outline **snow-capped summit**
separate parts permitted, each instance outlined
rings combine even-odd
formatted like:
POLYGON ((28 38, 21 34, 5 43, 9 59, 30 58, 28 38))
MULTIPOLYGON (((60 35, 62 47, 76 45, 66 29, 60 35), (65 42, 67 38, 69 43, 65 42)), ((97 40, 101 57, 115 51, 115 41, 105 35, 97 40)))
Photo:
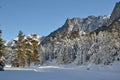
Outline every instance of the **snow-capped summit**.
POLYGON ((13 40, 9 40, 5 41, 4 45, 8 47, 16 46, 15 45, 15 44, 13 40))

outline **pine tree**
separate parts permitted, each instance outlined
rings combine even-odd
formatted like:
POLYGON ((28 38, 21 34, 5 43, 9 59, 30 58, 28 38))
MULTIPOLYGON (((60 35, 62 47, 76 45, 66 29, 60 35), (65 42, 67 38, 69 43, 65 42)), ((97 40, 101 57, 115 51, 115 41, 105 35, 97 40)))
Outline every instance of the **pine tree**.
POLYGON ((4 56, 6 48, 5 50, 5 47, 4 42, 2 38, 2 30, 0 30, 0 65, 1 63, 4 68, 5 64, 5 60, 4 56))
POLYGON ((24 36, 22 31, 19 31, 18 36, 18 40, 14 40, 16 44, 15 51, 16 49, 16 55, 14 57, 13 66, 15 67, 19 67, 20 66, 24 67, 26 63, 26 59, 27 57, 25 51, 25 43, 24 38, 25 34, 24 36), (16 63, 16 61, 17 61, 17 62, 16 63))
POLYGON ((37 36, 38 35, 34 34, 30 36, 25 37, 25 34, 24 36, 22 31, 19 31, 18 38, 18 40, 14 40, 16 45, 15 48, 16 54, 12 57, 14 58, 12 62, 12 64, 15 68, 16 67, 22 66, 23 67, 27 64, 29 67, 31 64, 32 63, 36 63, 34 64, 39 63, 40 63, 40 55, 38 51, 38 45, 39 41, 37 40, 37 36))
POLYGON ((41 62, 40 61, 40 55, 37 49, 38 49, 38 42, 40 42, 35 39, 37 39, 37 35, 35 34, 30 35, 33 37, 27 37, 26 40, 26 48, 27 46, 26 51, 26 55, 28 56, 27 63, 29 67, 32 62, 37 63, 41 62))

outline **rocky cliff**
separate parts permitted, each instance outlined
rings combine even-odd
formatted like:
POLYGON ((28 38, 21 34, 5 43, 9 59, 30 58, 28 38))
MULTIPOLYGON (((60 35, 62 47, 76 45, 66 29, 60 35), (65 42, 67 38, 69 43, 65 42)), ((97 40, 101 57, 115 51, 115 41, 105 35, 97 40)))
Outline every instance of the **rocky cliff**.
POLYGON ((87 64, 91 63, 100 64, 100 63, 104 64, 108 64, 114 61, 119 61, 120 59, 120 23, 119 19, 120 15, 120 2, 118 3, 116 3, 115 7, 110 17, 108 16, 100 16, 96 17, 94 16, 90 16, 86 18, 79 18, 67 19, 64 25, 60 28, 53 32, 42 40, 40 45, 39 46, 39 51, 41 56, 40 58, 41 64, 47 60, 55 60, 57 64, 58 63, 61 64, 67 63, 71 63, 73 62, 77 64, 87 64))
POLYGON ((113 23, 113 22, 118 20, 119 18, 120 20, 120 2, 117 2, 110 17, 109 25, 113 23))
POLYGON ((103 26, 107 25, 107 24, 109 20, 110 16, 99 16, 97 17, 93 16, 89 16, 86 18, 79 18, 67 19, 64 25, 55 31, 54 31, 49 35, 45 38, 46 39, 41 42, 43 43, 50 40, 48 39, 50 38, 59 37, 56 35, 61 34, 62 34, 62 36, 58 38, 60 38, 64 36, 70 36, 73 31, 74 34, 74 32, 79 30, 79 34, 82 35, 82 34, 90 32, 95 30, 103 26))

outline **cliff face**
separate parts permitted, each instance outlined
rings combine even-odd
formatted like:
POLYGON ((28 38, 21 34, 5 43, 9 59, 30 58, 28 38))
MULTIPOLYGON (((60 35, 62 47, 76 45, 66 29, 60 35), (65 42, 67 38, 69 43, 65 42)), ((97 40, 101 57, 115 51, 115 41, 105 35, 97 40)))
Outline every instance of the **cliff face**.
POLYGON ((66 63, 70 63, 74 62, 77 64, 84 64, 93 63, 98 64, 102 63, 104 64, 108 64, 114 61, 119 61, 120 59, 120 23, 119 19, 120 15, 120 3, 117 3, 110 17, 104 16, 94 17, 96 16, 90 16, 86 18, 79 18, 67 19, 65 23, 62 27, 57 30, 53 32, 49 35, 41 42, 39 50, 41 55, 41 63, 42 63, 47 60, 51 60, 55 59, 56 61, 56 63, 62 64, 66 63))
POLYGON ((109 24, 113 24, 111 23, 117 20, 120 19, 120 2, 117 2, 115 6, 111 15, 109 24))

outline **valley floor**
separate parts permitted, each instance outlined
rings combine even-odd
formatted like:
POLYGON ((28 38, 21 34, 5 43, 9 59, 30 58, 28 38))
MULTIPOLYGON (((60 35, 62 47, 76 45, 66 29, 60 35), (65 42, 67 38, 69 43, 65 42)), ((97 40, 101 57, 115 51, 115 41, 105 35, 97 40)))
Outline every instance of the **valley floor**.
POLYGON ((36 67, 26 68, 16 68, 6 67, 5 70, 6 71, 0 72, 0 80, 120 80, 120 62, 115 62, 114 64, 106 66, 102 65, 95 65, 81 66, 69 65, 49 66, 48 65, 36 67))

